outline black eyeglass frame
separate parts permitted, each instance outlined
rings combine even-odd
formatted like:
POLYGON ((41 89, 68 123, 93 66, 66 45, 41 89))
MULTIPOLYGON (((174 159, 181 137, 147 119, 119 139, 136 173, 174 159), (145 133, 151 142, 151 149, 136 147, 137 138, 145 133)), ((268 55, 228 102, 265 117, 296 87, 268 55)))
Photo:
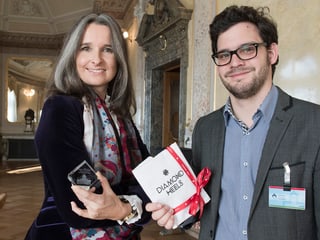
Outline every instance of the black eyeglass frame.
POLYGON ((262 45, 265 46, 267 46, 267 43, 263 42, 259 43, 246 43, 242 45, 238 48, 232 51, 221 51, 211 55, 212 58, 214 62, 217 66, 223 66, 228 65, 231 61, 232 60, 232 56, 235 54, 239 59, 244 61, 252 59, 256 57, 258 53, 258 47, 262 45), (254 46, 256 51, 254 56, 251 56, 253 57, 243 59, 243 58, 239 56, 238 51, 244 47, 246 46, 254 46), (218 64, 216 61, 216 56, 221 53, 228 53, 230 54, 230 58, 228 62, 223 64, 218 64))

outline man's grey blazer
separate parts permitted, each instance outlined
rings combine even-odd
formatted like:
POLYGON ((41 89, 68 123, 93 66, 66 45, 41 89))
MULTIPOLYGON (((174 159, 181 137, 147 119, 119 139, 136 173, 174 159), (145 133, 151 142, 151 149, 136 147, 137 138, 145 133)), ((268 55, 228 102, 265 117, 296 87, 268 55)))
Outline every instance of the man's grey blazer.
MULTIPOLYGON (((320 107, 315 104, 293 98, 278 88, 279 94, 275 111, 270 124, 259 165, 248 223, 248 240, 320 240, 320 113, 320 107), (284 169, 282 164, 288 161, 291 171, 291 187, 306 188, 306 210, 294 210, 269 207, 268 202, 269 185, 283 186, 284 180, 284 169)), ((195 126, 193 133, 192 147, 193 155, 191 163, 197 175, 203 167, 208 167, 212 172, 212 178, 205 188, 211 197, 211 201, 205 206, 203 215, 200 221, 200 240, 213 240, 218 219, 218 214, 224 147, 225 127, 223 115, 223 108, 222 108, 199 119, 195 126)))

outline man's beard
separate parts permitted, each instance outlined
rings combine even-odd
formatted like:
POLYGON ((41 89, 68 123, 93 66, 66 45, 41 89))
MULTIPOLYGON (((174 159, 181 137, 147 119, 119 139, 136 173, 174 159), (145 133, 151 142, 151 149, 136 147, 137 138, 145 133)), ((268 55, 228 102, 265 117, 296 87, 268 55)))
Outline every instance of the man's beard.
MULTIPOLYGON (((234 85, 236 84, 232 84, 228 83, 220 74, 220 80, 221 78, 222 82, 228 91, 235 97, 239 99, 247 99, 255 95, 262 88, 264 84, 267 79, 270 63, 268 59, 267 59, 265 64, 260 70, 251 80, 251 81, 245 84, 241 83, 234 85)), ((250 70, 250 72, 256 71, 254 67, 247 68, 241 67, 235 70, 236 71, 241 71, 250 70)))

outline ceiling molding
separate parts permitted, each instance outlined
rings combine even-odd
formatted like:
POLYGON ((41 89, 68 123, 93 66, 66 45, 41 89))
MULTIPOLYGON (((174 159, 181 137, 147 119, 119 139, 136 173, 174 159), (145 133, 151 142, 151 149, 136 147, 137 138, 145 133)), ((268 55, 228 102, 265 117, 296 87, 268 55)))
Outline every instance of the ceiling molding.
POLYGON ((91 12, 98 13, 107 13, 116 19, 122 28, 128 28, 131 24, 134 17, 133 10, 138 0, 48 0, 0 0, 0 46, 11 47, 59 49, 61 47, 64 35, 80 17, 91 12))
POLYGON ((64 34, 52 35, 29 34, 23 33, 17 33, 1 32, 0 30, 0 46, 9 47, 29 48, 48 49, 60 49, 62 45, 64 34))

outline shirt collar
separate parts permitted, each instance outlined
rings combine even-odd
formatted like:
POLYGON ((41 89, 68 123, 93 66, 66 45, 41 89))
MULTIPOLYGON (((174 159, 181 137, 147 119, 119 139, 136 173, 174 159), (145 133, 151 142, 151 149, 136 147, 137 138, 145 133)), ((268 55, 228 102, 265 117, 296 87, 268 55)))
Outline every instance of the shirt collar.
MULTIPOLYGON (((262 114, 263 115, 266 121, 270 121, 274 112, 275 107, 277 102, 278 96, 278 90, 273 84, 272 87, 268 94, 265 98, 260 106, 257 110, 253 117, 254 117, 258 114, 262 114)), ((231 104, 230 97, 229 97, 224 107, 223 116, 224 114, 225 125, 227 126, 228 123, 231 116, 231 115, 228 111, 228 107, 233 112, 231 104)))
POLYGON ((278 97, 278 90, 273 84, 272 87, 270 91, 259 108, 259 109, 262 113, 265 119, 265 121, 271 121, 271 119, 273 115, 277 101, 278 97))

